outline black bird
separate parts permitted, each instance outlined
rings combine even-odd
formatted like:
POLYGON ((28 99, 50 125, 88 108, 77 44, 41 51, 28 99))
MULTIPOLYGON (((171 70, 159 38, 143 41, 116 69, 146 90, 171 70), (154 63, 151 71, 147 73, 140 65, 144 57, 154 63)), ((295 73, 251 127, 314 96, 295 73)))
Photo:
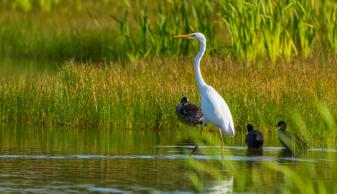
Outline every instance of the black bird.
POLYGON ((187 97, 183 97, 181 100, 180 104, 176 107, 176 112, 178 116, 179 119, 183 122, 187 124, 192 125, 202 124, 203 114, 199 106, 194 104, 190 104, 188 99, 187 97))
POLYGON ((246 136, 246 143, 248 147, 248 148, 257 149, 261 149, 263 147, 264 141, 263 135, 260 131, 256 130, 254 130, 252 125, 250 124, 247 125, 247 130, 248 132, 246 136))
POLYGON ((277 133, 280 143, 287 149, 287 151, 293 152, 297 150, 298 151, 302 151, 307 149, 307 143, 298 136, 290 133, 286 130, 287 126, 285 122, 283 121, 279 121, 277 125, 278 128, 279 126, 279 129, 277 133))
MULTIPOLYGON (((188 99, 187 97, 183 97, 181 100, 180 104, 176 107, 176 112, 178 117, 183 123, 195 126, 195 125, 200 124, 202 125, 202 129, 206 123, 203 124, 203 114, 200 107, 199 106, 194 104, 190 104, 188 99)), ((195 145, 195 146, 191 153, 192 154, 197 150, 198 146, 199 145, 195 145)))

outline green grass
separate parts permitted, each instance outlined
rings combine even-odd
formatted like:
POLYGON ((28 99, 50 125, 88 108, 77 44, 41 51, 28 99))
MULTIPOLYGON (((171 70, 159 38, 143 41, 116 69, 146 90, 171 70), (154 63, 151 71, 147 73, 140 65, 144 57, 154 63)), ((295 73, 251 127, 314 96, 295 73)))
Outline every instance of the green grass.
MULTIPOLYGON (((65 141, 56 144, 50 139, 41 147, 58 147, 62 150, 71 142, 80 147, 78 136, 84 141, 96 137, 91 148, 93 152, 118 149, 128 152, 129 148, 118 141, 132 141, 127 137, 116 137, 109 129, 120 130, 136 129, 131 132, 137 141, 132 142, 140 147, 148 145, 140 140, 147 135, 145 130, 155 130, 161 136, 168 137, 171 129, 185 132, 196 131, 178 122, 175 113, 175 107, 182 97, 187 95, 193 103, 199 104, 199 94, 195 85, 191 53, 196 53, 196 42, 173 40, 173 35, 198 31, 203 32, 208 40, 207 58, 203 60, 202 70, 205 80, 225 98, 232 112, 237 133, 235 138, 225 138, 226 144, 243 145, 246 124, 251 123, 265 133, 266 145, 274 145, 276 133, 275 124, 280 120, 286 120, 291 130, 309 142, 310 147, 336 147, 337 84, 337 69, 336 65, 337 41, 337 2, 332 0, 298 0, 280 1, 234 0, 204 1, 200 0, 130 1, 110 1, 16 0, 0 2, 0 58, 30 59, 49 61, 46 66, 53 64, 57 61, 61 64, 54 74, 41 71, 31 72, 19 76, 3 72, 0 81, 0 122, 6 124, 41 126, 48 130, 53 130, 59 127, 100 129, 99 134, 96 130, 90 137, 81 134, 81 130, 71 130, 71 139, 64 138, 69 132, 52 131, 56 137, 65 141)), ((337 191, 335 184, 337 168, 334 161, 318 165, 309 163, 304 165, 288 167, 277 163, 262 163, 260 169, 256 168, 254 172, 234 162, 208 161, 200 162, 192 160, 187 162, 191 171, 188 175, 197 190, 201 191, 204 177, 220 178, 229 174, 235 177, 235 185, 238 192, 245 191, 270 192, 263 184, 284 177, 283 182, 274 182, 280 187, 279 193, 332 193, 337 191), (260 171, 268 174, 261 180, 260 171)), ((203 137, 208 138, 207 145, 220 145, 216 127, 208 124, 207 129, 214 133, 206 132, 203 137)), ((34 137, 36 133, 19 135, 15 131, 2 141, 9 145, 13 142, 22 143, 21 137, 34 137)), ((2 69, 7 69, 6 64, 1 64, 2 69)), ((327 158, 336 161, 334 155, 327 158)))
POLYGON ((119 62, 133 61, 151 56, 162 56, 182 54, 188 53, 194 49, 190 42, 173 40, 172 36, 179 33, 204 32, 208 40, 208 50, 212 55, 221 56, 229 55, 239 60, 248 62, 290 60, 297 56, 304 57, 314 56, 318 54, 335 54, 337 50, 337 22, 336 17, 337 3, 331 0, 317 1, 296 0, 288 1, 260 1, 256 0, 210 1, 193 1, 183 0, 163 1, 159 2, 151 0, 147 1, 82 1, 49 1, 23 1, 18 0, 13 3, 6 1, 0 4, 1 13, 0 26, 0 54, 5 56, 31 58, 43 58, 61 60, 69 59, 84 60, 111 60, 119 62), (18 2, 36 2, 29 3, 31 8, 22 8, 18 2))
MULTIPOLYGON (((55 74, 43 73, 30 74, 20 79, 6 77, 0 83, 0 120, 5 123, 21 123, 33 125, 48 126, 94 127, 124 129, 176 129, 185 127, 178 122, 175 113, 175 108, 182 96, 187 95, 193 103, 199 103, 199 93, 195 85, 191 56, 185 59, 171 58, 160 59, 156 58, 136 62, 128 65, 114 64, 94 64, 69 62, 60 68, 55 74)), ((336 92, 337 94, 336 79, 337 69, 333 62, 337 59, 330 57, 323 63, 321 59, 299 60, 289 63, 281 63, 264 67, 253 66, 249 67, 226 59, 212 58, 206 58, 202 66, 202 70, 205 80, 217 90, 228 103, 233 115, 238 138, 243 142, 242 136, 245 132, 245 126, 249 122, 256 126, 264 132, 266 137, 275 137, 275 124, 280 120, 286 120, 294 131, 308 140, 326 137, 326 124, 317 110, 317 104, 324 101, 331 111, 333 115, 337 115, 336 92), (303 124, 307 127, 305 131, 301 131, 294 118, 302 118, 303 124)), ((327 142, 313 141, 314 146, 324 146, 327 142)), ((336 138, 330 137, 333 143, 336 138)))

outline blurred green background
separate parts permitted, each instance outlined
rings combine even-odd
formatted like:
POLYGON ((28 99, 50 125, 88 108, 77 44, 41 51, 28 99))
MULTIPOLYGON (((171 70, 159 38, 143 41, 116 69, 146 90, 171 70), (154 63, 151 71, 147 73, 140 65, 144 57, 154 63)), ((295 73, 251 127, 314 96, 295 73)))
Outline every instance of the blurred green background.
POLYGON ((245 62, 288 60, 297 56, 304 57, 337 54, 337 2, 332 0, 293 0, 271 1, 249 0, 220 0, 214 1, 192 0, 165 0, 161 1, 149 0, 142 1, 85 0, 4 0, 0 5, 1 14, 0 21, 0 52, 3 57, 9 56, 23 58, 44 58, 60 60, 72 58, 78 60, 110 60, 124 62, 152 56, 170 56, 174 54, 185 54, 190 52, 192 45, 188 40, 180 42, 173 40, 172 36, 180 33, 203 32, 208 40, 208 53, 217 56, 229 56, 245 62))

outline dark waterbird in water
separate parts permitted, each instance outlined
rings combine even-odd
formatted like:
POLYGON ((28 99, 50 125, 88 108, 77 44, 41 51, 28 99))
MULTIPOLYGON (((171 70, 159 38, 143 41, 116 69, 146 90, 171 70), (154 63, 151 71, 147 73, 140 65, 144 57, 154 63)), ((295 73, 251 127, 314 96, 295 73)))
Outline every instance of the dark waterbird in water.
POLYGON ((183 97, 181 100, 180 104, 176 107, 176 113, 178 117, 182 122, 187 124, 192 125, 202 124, 203 114, 199 106, 194 104, 189 103, 189 101, 187 97, 183 97))
POLYGON ((298 151, 302 151, 307 149, 307 143, 298 136, 290 133, 286 130, 287 128, 287 126, 285 122, 283 121, 279 121, 277 125, 277 127, 279 127, 277 134, 280 142, 286 149, 288 151, 293 152, 298 151))
POLYGON ((254 130, 253 125, 249 124, 247 126, 247 130, 248 132, 246 136, 246 143, 249 149, 262 149, 263 147, 264 139, 263 135, 260 131, 256 130, 254 130))
MULTIPOLYGON (((195 125, 200 124, 202 125, 202 130, 206 123, 207 122, 203 122, 204 116, 202 112, 200 107, 197 105, 189 103, 189 101, 187 97, 183 97, 181 100, 180 104, 176 107, 176 113, 178 117, 183 123, 195 126, 195 125)), ((198 146, 199 145, 195 145, 194 149, 192 150, 192 154, 197 150, 198 146)))

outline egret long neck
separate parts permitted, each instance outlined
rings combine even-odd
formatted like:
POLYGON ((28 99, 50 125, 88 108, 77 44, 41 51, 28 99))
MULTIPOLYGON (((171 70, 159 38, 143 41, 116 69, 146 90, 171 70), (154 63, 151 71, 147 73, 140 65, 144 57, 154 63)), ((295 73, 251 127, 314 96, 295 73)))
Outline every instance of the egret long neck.
POLYGON ((200 49, 196 57, 195 56, 194 69, 195 73, 195 77, 199 91, 202 91, 207 85, 203 79, 201 73, 200 66, 200 62, 205 52, 206 48, 206 42, 200 41, 200 45, 201 45, 200 49))

